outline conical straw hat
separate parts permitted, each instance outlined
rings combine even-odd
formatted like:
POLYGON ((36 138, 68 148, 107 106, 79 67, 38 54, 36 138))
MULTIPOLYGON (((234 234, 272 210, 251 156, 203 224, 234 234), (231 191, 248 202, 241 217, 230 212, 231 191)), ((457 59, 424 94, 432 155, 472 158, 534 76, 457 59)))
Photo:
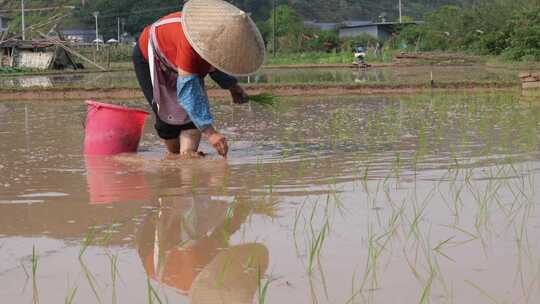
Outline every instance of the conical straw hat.
POLYGON ((231 75, 241 76, 255 73, 262 65, 265 58, 265 49, 264 42, 260 33, 252 19, 246 13, 227 2, 219 0, 191 0, 184 5, 183 12, 183 28, 186 36, 191 45, 200 56, 216 68, 231 75))
POLYGON ((268 250, 264 245, 257 243, 250 243, 231 247, 222 251, 202 270, 193 283, 190 293, 190 304, 252 304, 259 285, 260 276, 264 275, 268 267, 269 261, 269 255, 268 250))

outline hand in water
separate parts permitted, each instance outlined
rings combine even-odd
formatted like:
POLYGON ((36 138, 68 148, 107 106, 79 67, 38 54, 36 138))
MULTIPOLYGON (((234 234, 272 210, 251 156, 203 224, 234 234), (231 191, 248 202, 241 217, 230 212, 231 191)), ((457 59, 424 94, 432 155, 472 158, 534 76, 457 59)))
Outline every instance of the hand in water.
POLYGON ((228 150, 228 146, 226 138, 220 133, 216 131, 213 132, 215 133, 213 133, 208 136, 208 140, 211 145, 215 148, 219 155, 224 156, 222 157, 227 157, 228 150))

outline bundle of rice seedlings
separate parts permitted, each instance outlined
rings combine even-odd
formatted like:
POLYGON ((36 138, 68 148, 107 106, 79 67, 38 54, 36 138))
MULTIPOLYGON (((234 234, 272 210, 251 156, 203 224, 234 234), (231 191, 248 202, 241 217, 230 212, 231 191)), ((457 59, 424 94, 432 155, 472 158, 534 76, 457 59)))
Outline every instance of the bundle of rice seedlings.
POLYGON ((265 106, 275 106, 279 100, 279 98, 271 93, 264 92, 264 93, 259 94, 250 96, 249 99, 252 102, 265 106))

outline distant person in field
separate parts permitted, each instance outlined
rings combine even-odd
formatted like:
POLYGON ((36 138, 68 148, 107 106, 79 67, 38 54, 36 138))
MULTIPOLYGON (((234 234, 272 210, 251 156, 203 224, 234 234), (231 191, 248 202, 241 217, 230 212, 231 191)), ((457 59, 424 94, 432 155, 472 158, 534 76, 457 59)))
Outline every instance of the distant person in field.
POLYGON ((265 50, 263 39, 255 24, 247 14, 227 2, 219 0, 191 0, 184 4, 183 12, 174 13, 166 16, 144 29, 133 51, 133 61, 137 78, 145 96, 155 113, 155 128, 159 137, 163 140, 170 154, 180 154, 197 155, 200 140, 203 135, 221 156, 227 156, 228 146, 226 138, 215 129, 207 95, 204 86, 204 79, 207 74, 223 89, 228 89, 235 103, 245 103, 250 98, 239 85, 235 76, 252 74, 260 68, 264 60, 265 50))

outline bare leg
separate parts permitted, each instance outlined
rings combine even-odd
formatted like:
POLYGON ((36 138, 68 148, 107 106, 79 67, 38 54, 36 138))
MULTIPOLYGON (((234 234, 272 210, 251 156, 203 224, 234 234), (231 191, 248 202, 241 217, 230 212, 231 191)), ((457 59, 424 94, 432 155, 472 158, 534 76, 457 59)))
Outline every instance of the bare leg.
POLYGON ((199 130, 195 129, 191 129, 189 130, 185 130, 181 132, 180 139, 180 153, 183 154, 187 154, 197 152, 201 139, 201 133, 199 130))
POLYGON ((180 143, 179 138, 175 138, 177 139, 170 139, 164 140, 165 146, 166 144, 167 149, 170 154, 179 154, 180 152, 180 143))

